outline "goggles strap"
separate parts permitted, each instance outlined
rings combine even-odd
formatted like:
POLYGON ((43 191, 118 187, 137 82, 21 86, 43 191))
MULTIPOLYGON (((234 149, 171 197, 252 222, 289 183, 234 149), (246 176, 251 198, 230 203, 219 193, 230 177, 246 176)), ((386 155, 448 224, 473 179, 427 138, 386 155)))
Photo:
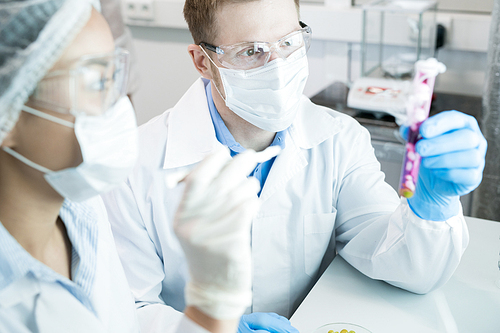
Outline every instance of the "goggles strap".
MULTIPOLYGON (((202 46, 200 46, 201 50, 203 51, 210 61, 219 71, 219 74, 220 72, 219 67, 217 66, 211 58, 206 52, 202 46)), ((219 90, 217 86, 214 81, 214 85, 217 91, 221 97, 224 101, 225 103, 226 101, 226 100, 223 96, 219 90)), ((220 75, 218 76, 221 77, 220 75)), ((222 78, 221 79, 222 81, 222 78)))
POLYGON ((32 108, 25 105, 23 105, 22 110, 26 112, 45 119, 59 124, 67 127, 74 128, 74 123, 59 118, 40 111, 32 108))

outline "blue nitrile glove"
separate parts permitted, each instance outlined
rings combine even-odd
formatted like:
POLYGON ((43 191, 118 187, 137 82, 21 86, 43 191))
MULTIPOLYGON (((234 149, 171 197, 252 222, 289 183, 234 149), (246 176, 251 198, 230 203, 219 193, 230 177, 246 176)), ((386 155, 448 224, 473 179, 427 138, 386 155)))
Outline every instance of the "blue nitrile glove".
MULTIPOLYGON (((438 221, 442 221, 459 214, 459 197, 472 191, 480 184, 485 163, 485 158, 487 143, 479 128, 477 121, 473 117, 457 111, 445 111, 427 119, 420 127, 421 140, 416 144, 416 150, 422 157, 417 184, 414 196, 407 200, 414 213, 422 219, 438 221)), ((408 132, 407 127, 400 127, 402 136, 406 139, 408 132)))
POLYGON ((262 333, 268 332, 277 333, 298 333, 300 332, 291 325, 288 319, 275 313, 261 313, 257 312, 247 315, 243 315, 239 323, 238 329, 238 333, 246 333, 250 332, 255 333, 255 332, 262 333))

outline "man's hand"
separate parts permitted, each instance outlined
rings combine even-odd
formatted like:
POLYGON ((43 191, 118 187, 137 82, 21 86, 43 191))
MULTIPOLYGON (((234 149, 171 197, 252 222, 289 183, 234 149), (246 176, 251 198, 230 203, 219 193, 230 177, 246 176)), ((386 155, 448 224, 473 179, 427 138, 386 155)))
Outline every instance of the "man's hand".
POLYGON ((281 316, 275 313, 253 313, 251 314, 242 316, 238 328, 238 333, 265 333, 269 332, 274 333, 299 333, 299 331, 292 326, 287 318, 281 316))
POLYGON ((422 157, 417 186, 414 196, 408 200, 410 207, 420 218, 437 221, 441 221, 451 218, 459 213, 459 197, 472 191, 480 184, 484 167, 487 142, 481 132, 475 118, 457 111, 446 111, 429 118, 423 122, 420 128, 421 139, 416 145, 416 150, 422 157))

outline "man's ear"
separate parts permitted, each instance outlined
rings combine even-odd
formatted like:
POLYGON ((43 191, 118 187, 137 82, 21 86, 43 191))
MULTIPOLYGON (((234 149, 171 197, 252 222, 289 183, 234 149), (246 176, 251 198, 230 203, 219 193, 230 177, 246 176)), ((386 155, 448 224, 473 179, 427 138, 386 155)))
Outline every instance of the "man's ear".
POLYGON ((194 65, 197 71, 205 78, 211 80, 213 79, 210 63, 211 60, 207 58, 209 57, 203 51, 199 45, 191 44, 188 47, 188 51, 190 55, 194 65))

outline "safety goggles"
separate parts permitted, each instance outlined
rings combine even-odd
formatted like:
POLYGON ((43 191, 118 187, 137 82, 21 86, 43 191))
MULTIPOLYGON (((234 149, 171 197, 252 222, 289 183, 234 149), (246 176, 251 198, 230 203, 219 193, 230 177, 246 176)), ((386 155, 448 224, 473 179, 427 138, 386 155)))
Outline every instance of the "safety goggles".
POLYGON ((128 77, 129 59, 129 52, 118 48, 115 52, 85 56, 73 63, 69 69, 51 71, 40 81, 30 99, 30 103, 34 106, 38 106, 62 113, 70 113, 76 116, 81 113, 92 115, 101 115, 115 104, 119 98, 125 95, 128 77))
POLYGON ((263 66, 269 61, 272 53, 277 53, 281 58, 285 59, 298 50, 304 47, 308 50, 310 44, 312 32, 311 28, 302 22, 299 22, 302 28, 287 35, 275 42, 242 42, 237 44, 216 46, 203 42, 199 45, 209 50, 216 53, 218 61, 226 68, 247 70, 263 66))

